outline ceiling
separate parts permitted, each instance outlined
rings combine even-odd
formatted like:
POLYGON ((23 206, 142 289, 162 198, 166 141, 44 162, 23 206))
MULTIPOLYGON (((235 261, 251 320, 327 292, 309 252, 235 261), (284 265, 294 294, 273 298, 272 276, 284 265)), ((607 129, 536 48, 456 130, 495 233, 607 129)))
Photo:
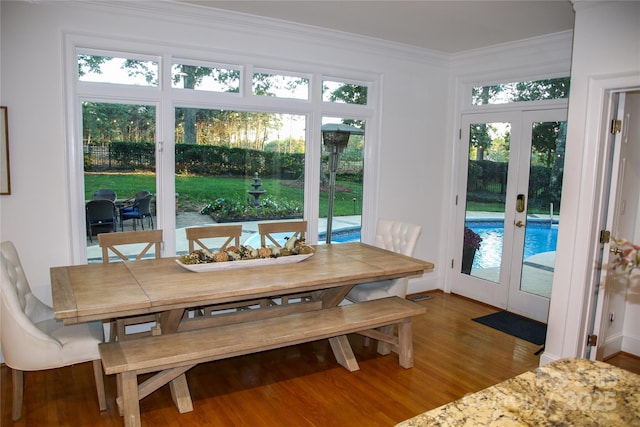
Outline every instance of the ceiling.
POLYGON ((549 0, 535 1, 519 0, 485 1, 480 0, 470 1, 449 0, 445 1, 405 1, 401 0, 381 1, 334 1, 330 0, 312 1, 259 1, 173 0, 177 2, 193 4, 277 19, 377 38, 447 53, 455 53, 479 48, 573 29, 574 13, 570 0, 549 0))

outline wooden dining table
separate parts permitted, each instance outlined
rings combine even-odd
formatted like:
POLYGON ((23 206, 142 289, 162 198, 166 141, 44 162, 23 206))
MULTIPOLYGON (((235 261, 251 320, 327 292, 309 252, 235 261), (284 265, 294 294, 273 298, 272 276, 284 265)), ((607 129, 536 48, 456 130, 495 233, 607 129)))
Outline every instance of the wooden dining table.
MULTIPOLYGON (((215 332, 226 325, 249 325, 257 322, 280 322, 299 313, 328 313, 342 302, 349 291, 355 284, 420 275, 434 269, 432 263, 358 242, 315 246, 314 254, 301 261, 283 264, 266 259, 263 267, 222 269, 205 272, 192 272, 177 263, 177 258, 165 258, 102 264, 94 264, 53 267, 51 271, 54 316, 66 324, 118 318, 135 315, 157 314, 158 322, 151 333, 159 337, 142 338, 154 340, 153 349, 159 340, 175 333, 177 339, 197 330, 215 332), (223 314, 213 314, 216 308, 222 308, 223 314)), ((137 400, 156 390, 169 381, 177 408, 181 413, 193 410, 185 374, 188 367, 161 372, 141 385, 126 398, 120 392, 124 379, 119 375, 118 405, 127 425, 139 426, 139 412, 137 400)), ((329 339, 336 361, 351 371, 359 369, 346 335, 339 335, 329 339)), ((400 346, 401 364, 408 368, 412 362, 412 352, 408 343, 400 346)), ((400 335, 411 342, 410 328, 400 335)))
MULTIPOLYGON (((54 267, 50 269, 54 316, 67 324, 153 313, 161 314, 161 330, 163 334, 180 331, 185 309, 300 294, 304 294, 320 309, 333 307, 339 304, 355 284, 403 277, 418 276, 433 270, 432 263, 362 243, 316 245, 314 255, 301 262, 288 264, 268 265, 253 268, 224 270, 198 273, 186 270, 177 263, 175 258, 166 258, 106 264, 94 264, 54 267)), ((265 315, 256 310, 250 317, 252 321, 265 315)), ((269 316, 280 315, 271 306, 269 316)), ((292 308, 282 307, 283 311, 291 312, 292 308)), ((242 321, 249 320, 246 315, 242 321)))

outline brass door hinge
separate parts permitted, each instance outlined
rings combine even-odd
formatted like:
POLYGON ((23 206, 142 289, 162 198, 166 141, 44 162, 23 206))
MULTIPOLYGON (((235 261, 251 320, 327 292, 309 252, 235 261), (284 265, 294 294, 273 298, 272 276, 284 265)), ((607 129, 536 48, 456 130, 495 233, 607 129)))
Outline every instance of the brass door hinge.
POLYGON ((622 121, 620 120, 612 120, 611 125, 610 133, 612 134, 616 134, 621 132, 622 125, 622 121))
POLYGON ((598 339, 597 335, 593 334, 592 335, 588 335, 587 340, 587 345, 592 347, 597 345, 597 339, 598 339))
POLYGON ((599 238, 600 243, 604 244, 605 243, 609 243, 610 241, 610 231, 606 230, 601 230, 600 233, 600 240, 599 238))

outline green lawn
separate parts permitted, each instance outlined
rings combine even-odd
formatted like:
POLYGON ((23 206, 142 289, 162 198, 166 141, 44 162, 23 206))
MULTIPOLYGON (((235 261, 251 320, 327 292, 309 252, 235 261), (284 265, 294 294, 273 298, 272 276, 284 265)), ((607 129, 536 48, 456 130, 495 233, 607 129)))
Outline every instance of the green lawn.
MULTIPOLYGON (((248 190, 252 190, 253 178, 213 177, 186 176, 176 176, 177 212, 188 211, 198 211, 203 207, 217 198, 238 199, 244 200, 249 197, 248 190)), ((155 194, 155 175, 142 173, 85 173, 85 200, 89 200, 97 189, 108 188, 115 190, 120 200, 133 196, 138 190, 148 190, 155 194)), ((362 184, 338 181, 334 207, 334 216, 361 214, 362 190, 362 184), (354 210, 354 197, 356 200, 354 210)), ((259 189, 278 199, 303 202, 303 190, 302 185, 296 185, 291 181, 263 178, 259 189)), ((326 217, 328 195, 327 191, 321 191, 320 210, 320 217, 326 217)))

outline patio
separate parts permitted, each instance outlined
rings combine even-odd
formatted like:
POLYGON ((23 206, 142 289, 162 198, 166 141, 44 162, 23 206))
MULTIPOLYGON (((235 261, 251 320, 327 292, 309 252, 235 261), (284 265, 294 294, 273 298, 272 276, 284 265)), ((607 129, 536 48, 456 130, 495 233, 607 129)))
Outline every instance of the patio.
MULTIPOLYGON (((217 225, 209 215, 203 215, 198 212, 181 212, 176 215, 176 250, 178 254, 185 253, 189 250, 184 229, 190 227, 210 225, 217 225)), ((352 216, 346 216, 334 217, 332 231, 335 233, 342 230, 361 226, 361 215, 354 215, 352 216)), ((92 241, 87 236, 87 257, 90 262, 101 261, 102 257, 101 250, 98 244, 97 238, 93 236, 92 241)), ((248 221, 242 223, 243 243, 258 233, 258 223, 263 221, 248 221)), ((324 232, 326 229, 326 218, 319 218, 319 232, 324 232)), ((125 221, 123 231, 133 231, 133 221, 125 221)), ((158 224, 154 215, 153 220, 154 225, 158 224)), ((136 229, 141 230, 140 224, 138 222, 136 229)), ((118 224, 117 232, 120 232, 120 224, 118 224)), ((147 229, 147 223, 145 219, 145 229, 147 229)), ((131 249, 133 252, 136 248, 131 249)))

